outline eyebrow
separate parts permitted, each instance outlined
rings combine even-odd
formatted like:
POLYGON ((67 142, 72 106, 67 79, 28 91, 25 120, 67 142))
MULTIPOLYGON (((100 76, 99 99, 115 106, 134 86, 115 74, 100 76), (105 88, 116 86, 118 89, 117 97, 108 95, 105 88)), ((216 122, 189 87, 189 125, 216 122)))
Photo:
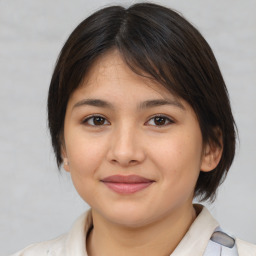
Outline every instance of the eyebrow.
MULTIPOLYGON (((185 108, 179 101, 172 99, 155 99, 151 100, 148 100, 140 103, 137 108, 139 110, 161 106, 168 105, 174 106, 179 108, 183 110, 185 110, 185 108)), ((99 99, 84 99, 82 100, 77 102, 73 107, 73 109, 77 107, 84 106, 93 106, 97 107, 104 108, 114 109, 114 106, 109 102, 99 99)))

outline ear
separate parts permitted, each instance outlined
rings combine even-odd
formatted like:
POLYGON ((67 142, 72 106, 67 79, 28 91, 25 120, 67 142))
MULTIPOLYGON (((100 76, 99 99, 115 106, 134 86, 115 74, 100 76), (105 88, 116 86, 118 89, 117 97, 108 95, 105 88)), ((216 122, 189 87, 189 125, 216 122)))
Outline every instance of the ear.
POLYGON ((220 142, 218 143, 212 141, 208 142, 205 144, 203 153, 202 158, 201 167, 201 171, 205 172, 209 172, 216 168, 220 161, 222 155, 223 149, 222 135, 219 129, 216 129, 215 131, 218 136, 218 140, 220 142))
POLYGON ((68 159, 66 151, 65 145, 62 144, 61 147, 61 154, 63 161, 63 167, 65 171, 70 172, 69 162, 68 159))

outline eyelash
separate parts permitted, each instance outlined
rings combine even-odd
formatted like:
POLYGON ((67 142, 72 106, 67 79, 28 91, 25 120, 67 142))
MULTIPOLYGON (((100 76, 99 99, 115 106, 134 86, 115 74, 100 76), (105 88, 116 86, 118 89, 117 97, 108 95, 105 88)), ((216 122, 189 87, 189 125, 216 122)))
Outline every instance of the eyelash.
MULTIPOLYGON (((100 126, 98 127, 105 125, 106 125, 105 122, 106 121, 108 122, 107 126, 108 125, 110 124, 105 117, 104 117, 100 115, 92 115, 88 117, 83 120, 82 123, 83 124, 91 126, 100 126), (94 120, 94 118, 102 118, 104 121, 104 123, 99 125, 92 124, 88 124, 89 119, 90 120, 94 120)), ((162 127, 164 127, 173 123, 174 123, 174 121, 168 117, 164 115, 158 114, 153 116, 145 123, 147 123, 151 120, 152 120, 156 118, 161 118, 165 120, 164 124, 162 125, 153 125, 151 126, 155 126, 159 128, 162 127), (167 124, 166 125, 166 120, 169 123, 167 124)))

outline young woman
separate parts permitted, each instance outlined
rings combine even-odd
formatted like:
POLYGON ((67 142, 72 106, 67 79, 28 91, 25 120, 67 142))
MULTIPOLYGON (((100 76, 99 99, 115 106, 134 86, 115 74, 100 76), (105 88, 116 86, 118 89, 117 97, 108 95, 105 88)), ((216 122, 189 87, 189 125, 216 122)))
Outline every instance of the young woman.
POLYGON ((127 9, 117 6, 105 8, 95 13, 81 23, 72 33, 62 49, 53 74, 48 96, 48 117, 53 146, 59 168, 63 162, 64 169, 71 175, 75 188, 91 209, 77 220, 69 233, 54 240, 29 246, 15 255, 32 255, 121 256, 145 255, 149 256, 182 255, 256 255, 256 246, 231 237, 224 232, 205 207, 191 204, 195 197, 201 200, 214 200, 217 188, 226 176, 234 157, 236 136, 235 125, 229 102, 227 90, 217 63, 210 47, 198 31, 180 15, 169 9, 155 4, 143 3, 134 5, 127 9))

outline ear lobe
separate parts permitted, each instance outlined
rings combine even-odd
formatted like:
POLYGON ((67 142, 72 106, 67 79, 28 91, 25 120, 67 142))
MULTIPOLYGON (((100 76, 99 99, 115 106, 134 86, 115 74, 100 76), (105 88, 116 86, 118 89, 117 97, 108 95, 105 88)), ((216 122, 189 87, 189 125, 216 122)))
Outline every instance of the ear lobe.
POLYGON ((205 147, 202 158, 201 167, 201 171, 205 172, 209 172, 216 168, 220 161, 222 154, 223 148, 221 144, 220 146, 215 144, 211 146, 209 142, 205 147))
POLYGON ((68 159, 69 158, 63 158, 63 167, 65 171, 70 172, 69 164, 68 159))
POLYGON ((63 167, 65 171, 70 172, 69 163, 65 147, 63 145, 61 149, 61 154, 63 161, 63 167))

